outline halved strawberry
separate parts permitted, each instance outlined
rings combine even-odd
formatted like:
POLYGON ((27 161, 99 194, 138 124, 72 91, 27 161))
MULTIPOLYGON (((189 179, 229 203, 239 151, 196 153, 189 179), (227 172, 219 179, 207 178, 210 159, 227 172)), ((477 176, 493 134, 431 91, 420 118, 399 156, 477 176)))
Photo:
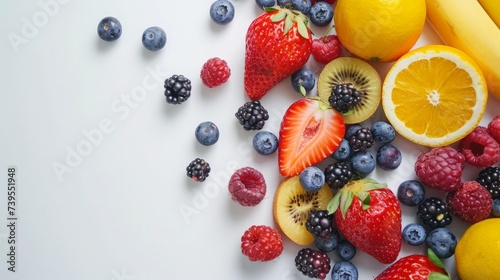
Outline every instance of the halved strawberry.
POLYGON ((341 115, 327 104, 319 100, 310 98, 304 98, 293 103, 286 111, 283 118, 279 134, 279 145, 278 149, 279 169, 281 174, 286 177, 297 175, 304 169, 317 163, 323 160, 332 154, 338 147, 345 133, 345 124, 341 115))

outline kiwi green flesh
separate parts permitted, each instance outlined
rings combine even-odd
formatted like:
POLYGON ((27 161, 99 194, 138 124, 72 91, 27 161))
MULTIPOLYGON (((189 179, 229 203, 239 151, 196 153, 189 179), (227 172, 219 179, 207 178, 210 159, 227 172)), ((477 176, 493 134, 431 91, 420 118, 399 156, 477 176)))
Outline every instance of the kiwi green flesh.
POLYGON ((327 64, 322 71, 318 79, 318 95, 320 99, 327 103, 332 92, 337 84, 349 83, 353 84, 354 88, 361 93, 361 101, 354 107, 353 111, 348 114, 343 115, 344 122, 347 124, 359 123, 367 119, 374 114, 380 104, 381 96, 381 79, 376 69, 367 62, 357 58, 351 57, 342 57, 334 60, 327 64))
POLYGON ((308 214, 312 211, 321 210, 325 210, 328 203, 333 196, 330 188, 326 185, 317 192, 306 192, 300 184, 298 176, 294 176, 289 178, 282 182, 275 193, 274 204, 274 214, 275 220, 283 233, 292 241, 300 245, 306 245, 311 244, 314 240, 313 236, 308 232, 305 225, 308 214))

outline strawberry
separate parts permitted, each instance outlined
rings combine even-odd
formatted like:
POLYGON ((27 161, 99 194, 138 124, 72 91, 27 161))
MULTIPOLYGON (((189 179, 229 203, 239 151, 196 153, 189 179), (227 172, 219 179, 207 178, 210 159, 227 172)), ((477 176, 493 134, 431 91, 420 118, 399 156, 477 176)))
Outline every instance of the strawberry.
POLYGON ((297 71, 307 62, 311 54, 312 36, 308 26, 308 21, 307 17, 299 11, 276 7, 265 8, 265 12, 255 19, 250 25, 247 31, 246 38, 246 46, 244 76, 244 84, 245 92, 251 100, 258 100, 264 96, 271 88, 297 71))
POLYGON ((337 149, 341 142, 345 133, 345 124, 340 114, 324 102, 318 99, 304 98, 292 103, 285 113, 282 120, 279 135, 278 153, 279 169, 281 174, 286 177, 297 175, 304 169, 317 163, 323 160, 329 156, 337 149))
POLYGON ((432 249, 428 249, 428 256, 417 254, 409 255, 400 259, 386 269, 373 280, 405 280, 410 279, 415 280, 440 279, 442 280, 450 278, 447 272, 445 271, 444 266, 440 259, 435 255, 432 249))
POLYGON ((368 178, 352 180, 336 193, 328 205, 329 214, 333 214, 339 231, 346 239, 356 247, 372 256, 380 262, 386 264, 394 262, 397 258, 402 246, 401 226, 402 220, 401 208, 397 198, 392 191, 383 184, 379 183, 372 179, 368 178))

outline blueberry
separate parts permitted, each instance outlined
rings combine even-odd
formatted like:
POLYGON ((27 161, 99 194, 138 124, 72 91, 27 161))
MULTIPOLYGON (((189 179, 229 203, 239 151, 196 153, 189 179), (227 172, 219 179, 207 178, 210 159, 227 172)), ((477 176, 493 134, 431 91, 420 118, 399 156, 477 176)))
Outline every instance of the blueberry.
POLYGON ((399 167, 402 161, 402 154, 400 150, 395 146, 391 144, 385 144, 380 147, 379 148, 377 152, 376 159, 378 166, 385 170, 393 170, 399 167))
POLYGON ((356 132, 357 131, 363 127, 359 124, 349 124, 351 125, 347 125, 345 134, 344 138, 348 140, 353 136, 356 132))
POLYGON ((284 8, 288 8, 291 9, 293 4, 292 5, 292 0, 277 0, 277 5, 284 8))
POLYGON ((299 176, 299 180, 301 185, 306 191, 310 192, 314 192, 318 191, 322 188, 325 183, 325 176, 322 170, 317 167, 313 166, 309 166, 311 167, 306 168, 301 172, 299 176))
POLYGON ((416 206, 420 204, 424 201, 425 197, 425 189, 423 185, 419 181, 415 180, 406 180, 399 185, 397 192, 397 197, 400 202, 404 205, 409 206, 416 206))
POLYGON ((316 25, 317 26, 325 26, 332 22, 333 16, 333 6, 323 1, 319 1, 314 4, 311 8, 309 14, 310 19, 312 24, 316 25))
POLYGON ((376 121, 371 127, 372 134, 373 136, 375 141, 379 143, 384 144, 392 142, 395 138, 396 137, 396 133, 392 125, 389 123, 385 121, 376 121))
POLYGON ((320 237, 322 236, 315 237, 315 239, 314 243, 318 250, 323 251, 321 252, 329 253, 335 251, 338 245, 340 239, 340 235, 338 231, 337 230, 333 230, 331 234, 327 237, 320 237))
POLYGON ((348 159, 351 156, 352 150, 350 146, 349 141, 343 138, 339 146, 335 152, 331 155, 334 159, 340 161, 344 161, 348 159))
POLYGON ((278 146, 278 140, 276 135, 271 132, 267 131, 258 131, 260 132, 256 133, 254 137, 252 142, 253 146, 257 153, 258 153, 262 155, 268 155, 272 154, 277 150, 278 146))
POLYGON ((376 167, 376 163, 375 158, 371 152, 366 150, 364 151, 357 151, 352 154, 350 161, 351 168, 354 173, 361 177, 364 177, 371 173, 375 168, 376 167))
POLYGON ((345 261, 348 261, 355 257, 356 252, 356 248, 351 243, 346 240, 342 240, 337 246, 337 248, 336 252, 339 258, 340 258, 345 261))
POLYGON ((312 5, 311 0, 292 0, 292 9, 297 10, 301 12, 305 15, 308 15, 310 11, 312 5))
POLYGON ((451 257, 454 253, 456 245, 457 245, 458 241, 455 235, 451 231, 446 228, 437 228, 430 231, 427 236, 426 241, 426 245, 433 250, 437 257, 443 259, 451 257))
POLYGON ((402 233, 403 240, 408 244, 414 246, 420 245, 424 243, 426 241, 426 237, 427 237, 425 228, 421 225, 416 223, 410 223, 403 228, 402 233))
POLYGON ((276 0, 255 0, 256 4, 261 8, 263 9, 265 7, 271 7, 275 5, 276 5, 276 0))
POLYGON ((357 280, 358 278, 358 271, 356 266, 352 263, 348 261, 340 261, 336 263, 335 264, 331 273, 331 279, 334 280, 357 280))
POLYGON ((167 39, 167 37, 165 31, 161 28, 157 26, 147 28, 143 33, 142 36, 142 43, 145 48, 151 51, 157 51, 161 49, 165 46, 167 39))
POLYGON ((491 215, 495 217, 500 217, 500 198, 496 198, 498 199, 494 199, 493 202, 491 215))
POLYGON ((219 130, 217 126, 212 122, 210 121, 205 121, 207 122, 203 122, 198 125, 195 131, 195 136, 199 143, 205 146, 209 146, 214 144, 218 141, 219 137, 219 130))
POLYGON ((235 12, 233 4, 227 0, 218 0, 214 2, 213 2, 211 6, 210 7, 209 13, 212 20, 216 23, 222 25, 228 24, 229 23, 233 20, 235 12))
POLYGON ((99 22, 97 29, 98 35, 102 40, 107 41, 114 41, 118 39, 121 35, 122 31, 122 27, 120 21, 113 17, 109 16, 104 18, 99 22))
POLYGON ((316 79, 314 74, 310 69, 306 68, 302 68, 292 74, 291 77, 291 83, 293 88, 296 92, 300 93, 305 96, 307 92, 311 91, 314 87, 316 82, 316 79))

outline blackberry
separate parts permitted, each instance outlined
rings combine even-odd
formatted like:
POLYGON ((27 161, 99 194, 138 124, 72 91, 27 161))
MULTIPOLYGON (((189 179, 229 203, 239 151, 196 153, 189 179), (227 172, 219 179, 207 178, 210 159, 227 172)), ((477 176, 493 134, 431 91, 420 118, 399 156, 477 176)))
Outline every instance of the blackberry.
POLYGON ((166 102, 170 104, 181 104, 189 98, 191 94, 191 81, 187 78, 182 75, 174 75, 167 79, 166 79, 164 83, 166 102))
POLYGON ((191 162, 186 168, 187 174, 187 176, 198 182, 202 182, 208 177, 211 170, 209 163, 205 161, 206 160, 199 158, 197 158, 191 162))
POLYGON ((302 274, 307 276, 311 278, 325 279, 329 272, 331 267, 330 262, 330 258, 327 253, 322 252, 309 248, 304 248, 300 250, 295 258, 295 263, 296 267, 302 274))
POLYGON ((452 222, 452 217, 445 202, 441 199, 436 197, 431 197, 425 199, 418 207, 417 216, 422 222, 424 224, 432 229, 444 227, 448 225, 452 222))
POLYGON ((315 211, 310 211, 307 218, 306 225, 306 229, 315 237, 321 237, 325 238, 329 237, 333 230, 332 225, 332 215, 329 215, 327 210, 319 210, 315 211))
POLYGON ((336 85, 332 91, 331 96, 330 94, 329 100, 330 106, 339 112, 343 114, 348 112, 354 108, 361 100, 361 92, 357 91, 351 83, 342 83, 336 85))
POLYGON ((242 106, 238 110, 235 115, 239 122, 243 127, 246 131, 255 130, 259 130, 263 128, 265 121, 269 119, 268 111, 261 105, 259 101, 255 100, 256 101, 251 101, 247 102, 242 106))
POLYGON ((324 171, 325 177, 325 181, 331 189, 339 189, 346 185, 353 177, 353 173, 349 164, 345 162, 337 162, 327 166, 324 171))
POLYGON ((373 146, 374 142, 373 134, 369 128, 360 128, 353 134, 349 140, 349 143, 354 151, 363 151, 368 149, 373 146))
POLYGON ((476 181, 486 188, 490 193, 492 197, 492 199, 496 199, 500 198, 500 167, 494 166, 490 166, 480 171, 478 177, 476 181))

